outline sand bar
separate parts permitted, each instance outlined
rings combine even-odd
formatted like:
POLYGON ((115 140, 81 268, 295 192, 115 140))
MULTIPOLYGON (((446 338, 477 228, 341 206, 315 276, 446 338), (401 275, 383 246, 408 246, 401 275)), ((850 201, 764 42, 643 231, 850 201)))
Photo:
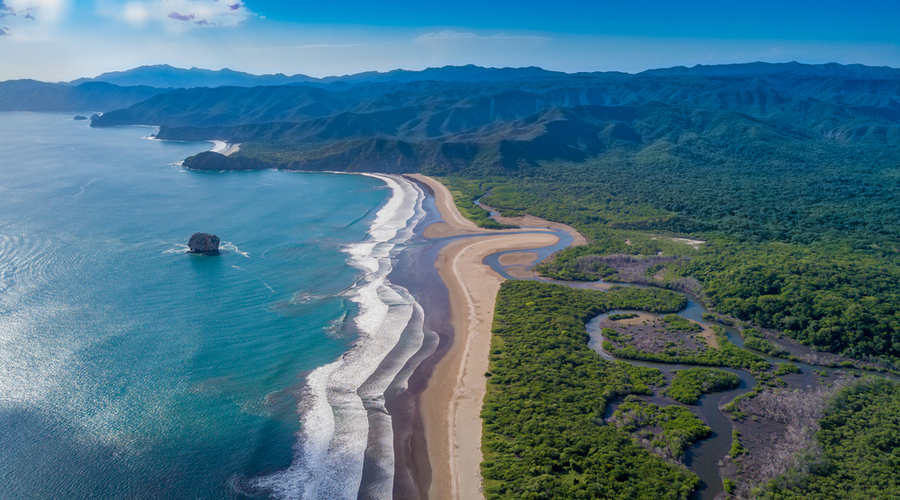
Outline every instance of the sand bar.
POLYGON ((484 258, 498 252, 539 248, 559 243, 559 238, 551 233, 486 230, 479 228, 459 214, 446 187, 435 180, 421 175, 409 176, 425 185, 435 194, 436 204, 445 222, 433 224, 428 229, 438 226, 436 230, 424 232, 428 238, 467 234, 473 237, 453 241, 440 251, 435 265, 449 292, 451 321, 454 333, 453 343, 447 353, 437 364, 421 397, 422 418, 429 459, 433 472, 428 497, 432 499, 461 499, 470 500, 483 498, 480 472, 482 423, 480 413, 485 390, 492 321, 497 291, 504 279, 483 262, 484 258))
POLYGON ((498 260, 501 266, 527 266, 534 262, 537 258, 538 254, 534 252, 516 252, 502 255, 498 260))

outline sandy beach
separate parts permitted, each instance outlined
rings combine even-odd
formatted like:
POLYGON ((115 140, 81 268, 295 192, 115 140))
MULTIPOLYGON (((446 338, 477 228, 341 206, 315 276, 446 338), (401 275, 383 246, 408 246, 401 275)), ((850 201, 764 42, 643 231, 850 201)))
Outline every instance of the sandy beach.
MULTIPOLYGON (((496 294, 504 279, 483 262, 485 257, 498 252, 539 248, 558 243, 559 238, 552 233, 503 231, 495 231, 478 228, 458 213, 447 188, 432 178, 416 175, 411 177, 431 189, 444 222, 433 224, 424 233, 429 238, 469 234, 473 236, 452 242, 439 252, 436 264, 439 274, 449 290, 451 322, 454 333, 453 344, 436 365, 421 397, 421 412, 432 475, 428 499, 483 499, 480 471, 482 422, 479 416, 486 386, 491 330, 496 294)), ((555 227, 579 234, 574 229, 534 218, 535 227, 555 227)))
POLYGON ((227 143, 223 141, 213 140, 214 146, 210 151, 214 152, 219 153, 225 156, 228 156, 240 150, 240 143, 227 143))

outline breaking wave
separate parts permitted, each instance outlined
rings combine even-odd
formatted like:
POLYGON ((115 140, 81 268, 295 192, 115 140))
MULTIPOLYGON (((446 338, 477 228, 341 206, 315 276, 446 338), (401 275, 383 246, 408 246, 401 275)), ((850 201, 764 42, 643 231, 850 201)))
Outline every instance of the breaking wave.
POLYGON ((388 276, 392 269, 392 261, 413 235, 413 229, 425 214, 422 205, 424 194, 415 184, 395 176, 366 174, 384 181, 392 192, 391 198, 378 212, 365 240, 345 247, 350 265, 360 270, 363 278, 340 294, 358 305, 358 314, 347 318, 358 332, 358 339, 338 360, 315 370, 308 376, 299 407, 302 429, 294 446, 294 458, 289 468, 251 481, 249 489, 281 499, 301 500, 326 499, 332 500, 365 498, 390 499, 392 494, 394 467, 393 435, 390 417, 384 407, 386 391, 394 394, 405 389, 410 372, 407 362, 422 349, 425 338, 422 308, 407 290, 390 282, 388 276))

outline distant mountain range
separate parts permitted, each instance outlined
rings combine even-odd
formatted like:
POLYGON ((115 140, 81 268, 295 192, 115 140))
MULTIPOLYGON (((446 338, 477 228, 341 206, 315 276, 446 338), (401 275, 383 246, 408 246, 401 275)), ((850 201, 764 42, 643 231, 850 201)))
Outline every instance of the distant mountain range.
MULTIPOLYGON (((512 170, 553 160, 579 161, 613 151, 632 154, 663 147, 677 147, 689 154, 697 148, 740 151, 740 155, 812 145, 871 144, 892 147, 900 145, 900 69, 834 64, 821 65, 752 63, 736 65, 681 67, 647 71, 636 75, 621 73, 563 73, 534 68, 482 68, 474 66, 432 68, 418 72, 402 70, 317 79, 301 75, 253 75, 227 70, 178 69, 167 66, 148 66, 64 84, 18 81, 0 83, 0 110, 69 111, 108 111, 92 122, 92 126, 157 125, 160 139, 217 140, 243 143, 240 168, 266 167, 398 171, 453 171, 473 167, 512 170)), ((227 168, 227 161, 213 156, 202 161, 211 168, 227 168)))
POLYGON ((397 70, 386 72, 367 72, 351 75, 316 78, 300 74, 289 76, 283 74, 265 75, 257 75, 225 69, 220 70, 192 69, 181 69, 166 65, 144 66, 121 72, 104 73, 94 78, 84 78, 69 82, 70 86, 90 82, 103 82, 123 86, 141 85, 162 88, 189 88, 200 87, 280 85, 301 84, 328 84, 338 82, 352 83, 371 82, 452 81, 480 82, 551 76, 565 76, 565 73, 548 71, 537 67, 519 68, 485 68, 472 65, 431 68, 420 71, 397 70))

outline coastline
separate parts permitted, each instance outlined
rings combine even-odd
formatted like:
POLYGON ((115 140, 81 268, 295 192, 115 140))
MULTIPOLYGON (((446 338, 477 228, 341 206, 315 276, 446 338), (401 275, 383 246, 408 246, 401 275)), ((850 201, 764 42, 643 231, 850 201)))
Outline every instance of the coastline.
POLYGON ((468 235, 468 237, 452 241, 439 251, 435 265, 449 292, 450 320, 453 331, 453 341, 445 355, 438 360, 420 397, 420 411, 432 475, 428 495, 428 499, 483 499, 480 470, 481 456, 481 407, 485 391, 494 307, 497 291, 505 279, 483 262, 486 257, 495 253, 509 251, 522 251, 554 245, 560 241, 558 237, 542 228, 555 227, 584 238, 572 228, 536 218, 530 219, 538 229, 529 228, 527 232, 496 231, 478 228, 458 212, 446 187, 437 181, 422 175, 410 175, 409 177, 427 186, 444 221, 435 223, 425 230, 425 236, 431 238, 468 235))
POLYGON ((377 174, 361 174, 380 180, 391 193, 377 211, 364 239, 341 247, 348 263, 363 275, 357 282, 339 294, 357 306, 357 312, 341 320, 357 337, 339 358, 310 372, 305 383, 302 400, 298 406, 302 427, 293 446, 294 456, 289 468, 249 480, 249 491, 267 493, 277 498, 304 498, 313 495, 330 498, 391 498, 395 472, 394 425, 385 405, 406 388, 410 373, 406 366, 429 344, 428 336, 422 328, 423 310, 409 290, 392 282, 390 278, 394 256, 408 246, 415 227, 425 214, 421 206, 425 194, 414 183, 396 176, 377 174))
POLYGON ((240 143, 227 143, 223 141, 213 140, 213 148, 209 151, 218 153, 223 155, 228 156, 239 151, 240 149, 240 143))

